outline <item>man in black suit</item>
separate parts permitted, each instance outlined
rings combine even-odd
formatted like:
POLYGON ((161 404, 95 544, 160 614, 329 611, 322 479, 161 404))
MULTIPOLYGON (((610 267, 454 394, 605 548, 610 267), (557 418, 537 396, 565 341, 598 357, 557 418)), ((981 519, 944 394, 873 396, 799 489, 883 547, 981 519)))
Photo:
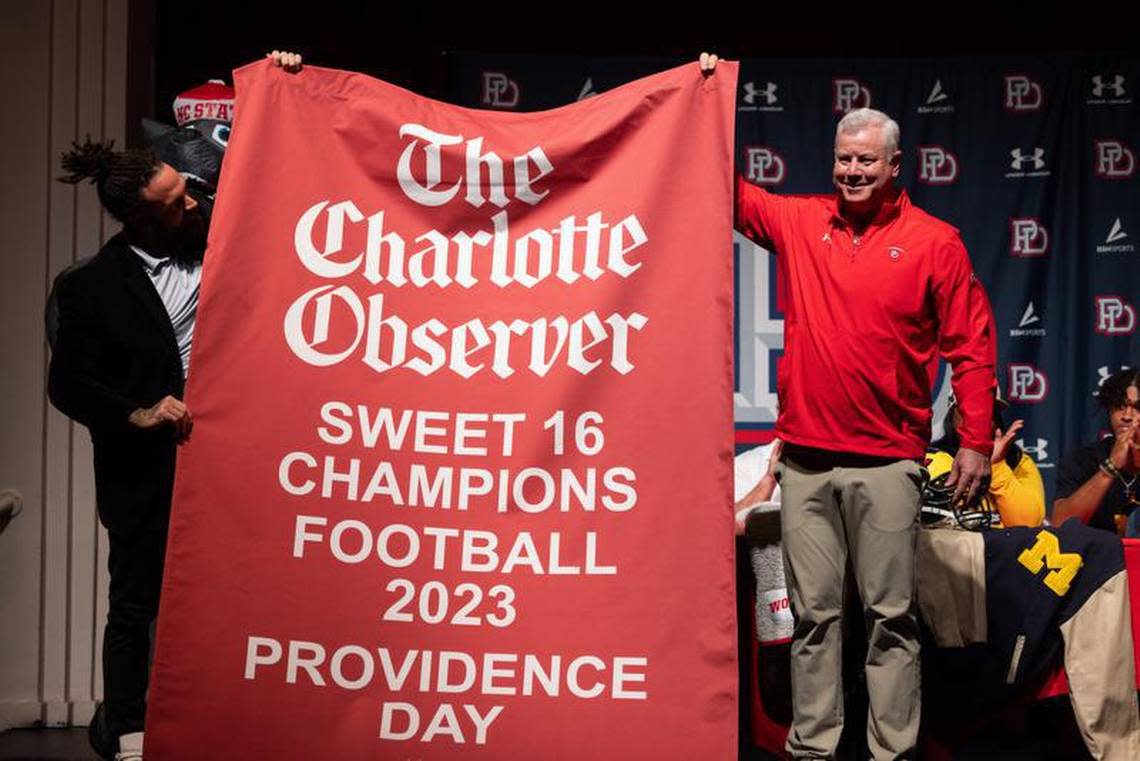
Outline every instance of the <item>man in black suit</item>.
MULTIPOLYGON (((88 141, 63 155, 64 182, 92 181, 104 208, 123 225, 123 231, 109 240, 96 256, 60 274, 52 288, 59 310, 48 307, 46 321, 53 352, 48 391, 54 406, 90 430, 94 447, 96 499, 100 520, 108 530, 110 583, 108 618, 103 637, 104 700, 88 732, 93 747, 105 760, 141 761, 149 665, 150 629, 158 611, 177 446, 189 436, 193 421, 183 399, 196 314, 207 223, 182 174, 147 150, 112 151, 112 145, 88 141)), ((287 73, 300 72, 303 57, 292 52, 274 51, 266 56, 287 73)))
POLYGON ((88 428, 93 440, 97 509, 109 536, 110 595, 103 650, 104 701, 90 732, 93 747, 104 759, 141 759, 151 625, 157 614, 177 447, 191 432, 191 414, 182 400, 197 304, 205 230, 195 199, 186 192, 186 180, 147 150, 111 151, 111 146, 89 141, 64 155, 65 183, 91 179, 106 210, 123 224, 123 231, 111 238, 91 261, 58 280, 59 325, 50 368, 49 394, 54 406, 88 428))

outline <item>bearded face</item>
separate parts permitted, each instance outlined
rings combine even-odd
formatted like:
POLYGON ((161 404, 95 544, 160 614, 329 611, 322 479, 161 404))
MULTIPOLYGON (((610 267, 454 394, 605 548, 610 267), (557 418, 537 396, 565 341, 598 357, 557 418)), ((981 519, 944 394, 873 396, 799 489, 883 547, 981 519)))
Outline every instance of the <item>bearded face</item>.
POLYGON ((187 192, 198 202, 198 212, 207 228, 211 217, 223 156, 228 143, 230 128, 229 122, 210 119, 202 119, 190 122, 181 127, 174 127, 144 118, 143 126, 148 142, 159 160, 170 166, 183 176, 187 184, 187 192))

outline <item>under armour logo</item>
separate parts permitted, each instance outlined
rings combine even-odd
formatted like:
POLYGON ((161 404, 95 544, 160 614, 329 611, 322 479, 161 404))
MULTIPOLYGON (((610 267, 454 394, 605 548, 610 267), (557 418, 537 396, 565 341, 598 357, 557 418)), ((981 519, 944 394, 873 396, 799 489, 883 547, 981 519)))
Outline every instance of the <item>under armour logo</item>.
POLYGON ((1117 73, 1112 80, 1108 81, 1100 75, 1096 75, 1091 78, 1093 85, 1092 91, 1095 98, 1104 98, 1106 90, 1111 90, 1113 96, 1119 98, 1125 96, 1125 86, 1124 88, 1125 77, 1117 73))
POLYGON ((1035 147, 1032 152, 1027 154, 1022 152, 1021 148, 1016 148, 1010 151, 1012 159, 1010 166, 1015 170, 1021 170, 1025 168, 1025 164, 1031 163, 1033 169, 1038 170, 1042 169, 1045 165, 1044 157, 1045 149, 1040 147, 1035 147))
POLYGON ((1038 437, 1036 440, 1036 445, 1028 445, 1024 439, 1018 439, 1016 443, 1018 447, 1031 456, 1039 463, 1044 462, 1048 460, 1048 454, 1047 449, 1049 444, 1048 440, 1038 437))
POLYGON ((757 88, 754 82, 749 81, 743 84, 745 94, 743 98, 744 102, 750 105, 754 105, 757 98, 761 98, 766 105, 774 105, 777 101, 776 91, 777 89, 777 84, 772 82, 767 82, 763 89, 757 88))

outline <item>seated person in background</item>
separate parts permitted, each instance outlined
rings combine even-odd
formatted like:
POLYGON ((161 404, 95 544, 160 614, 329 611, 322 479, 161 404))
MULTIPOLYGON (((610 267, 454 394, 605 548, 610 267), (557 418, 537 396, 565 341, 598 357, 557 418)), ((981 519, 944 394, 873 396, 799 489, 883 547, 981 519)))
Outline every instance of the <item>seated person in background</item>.
POLYGON ((1052 520, 1055 526, 1074 517, 1091 526, 1123 534, 1126 520, 1140 502, 1140 381, 1140 370, 1128 368, 1120 371, 1105 380, 1096 394, 1097 403, 1106 412, 1112 435, 1068 453, 1060 463, 1057 479, 1057 496, 1053 503, 1052 520))
POLYGON ((741 537, 744 533, 748 511, 764 502, 779 501, 779 486, 775 478, 775 465, 779 461, 783 443, 776 437, 771 443, 748 450, 735 457, 734 462, 735 534, 741 537))
MULTIPOLYGON (((1001 412, 1008 406, 998 390, 994 406, 993 421, 995 442, 991 460, 991 479, 987 495, 990 502, 997 511, 1003 526, 1040 526, 1045 518, 1045 499, 1042 478, 1034 461, 1013 440, 1023 426, 1023 420, 1016 420, 1005 430, 1001 412)), ((958 426, 963 418, 953 397, 943 423, 944 436, 930 445, 932 449, 954 456, 959 448, 958 426)))

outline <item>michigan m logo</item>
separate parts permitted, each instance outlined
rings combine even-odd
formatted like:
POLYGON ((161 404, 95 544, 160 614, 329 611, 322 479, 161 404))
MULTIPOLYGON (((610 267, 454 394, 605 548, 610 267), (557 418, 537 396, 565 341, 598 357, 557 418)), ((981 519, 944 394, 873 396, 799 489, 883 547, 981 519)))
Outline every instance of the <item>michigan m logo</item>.
POLYGON ((1037 535, 1035 544, 1018 555, 1018 562, 1035 575, 1047 566, 1049 570, 1044 579, 1044 584, 1058 596, 1063 596, 1068 592, 1073 580, 1083 564, 1081 556, 1075 553, 1062 553, 1056 535, 1042 529, 1037 535))

